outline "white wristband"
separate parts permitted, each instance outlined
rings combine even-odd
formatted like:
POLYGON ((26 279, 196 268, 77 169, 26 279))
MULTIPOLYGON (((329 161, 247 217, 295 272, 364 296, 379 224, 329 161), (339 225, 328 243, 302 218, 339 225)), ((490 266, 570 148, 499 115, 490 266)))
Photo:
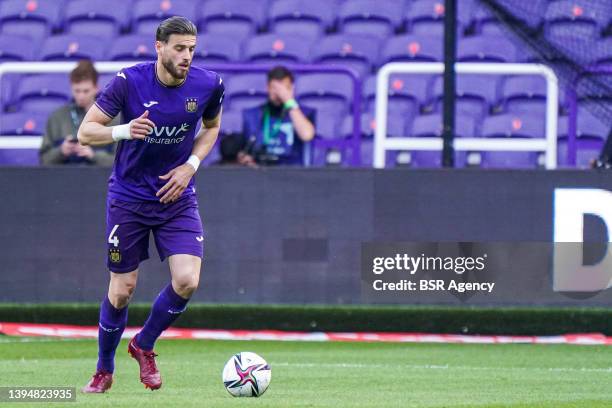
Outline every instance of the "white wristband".
POLYGON ((193 170, 197 172, 198 169, 200 164, 200 159, 195 155, 191 155, 187 161, 186 163, 191 165, 191 166, 195 169, 193 170))
POLYGON ((112 129, 112 139, 115 141, 125 140, 129 140, 132 139, 130 132, 130 123, 126 123, 128 124, 113 126, 112 129))

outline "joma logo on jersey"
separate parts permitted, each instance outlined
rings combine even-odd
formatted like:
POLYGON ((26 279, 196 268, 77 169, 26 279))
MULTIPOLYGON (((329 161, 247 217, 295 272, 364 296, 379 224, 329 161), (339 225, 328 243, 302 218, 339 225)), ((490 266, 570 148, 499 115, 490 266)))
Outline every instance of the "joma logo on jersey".
POLYGON ((198 102, 197 98, 187 98, 185 101, 185 108, 187 112, 192 113, 197 111, 198 103, 198 102))
POLYGON ((172 127, 168 126, 154 127, 150 133, 146 136, 144 140, 148 143, 163 144, 175 144, 180 143, 184 140, 184 136, 178 137, 190 128, 190 126, 188 123, 184 123, 179 126, 174 126, 172 127))

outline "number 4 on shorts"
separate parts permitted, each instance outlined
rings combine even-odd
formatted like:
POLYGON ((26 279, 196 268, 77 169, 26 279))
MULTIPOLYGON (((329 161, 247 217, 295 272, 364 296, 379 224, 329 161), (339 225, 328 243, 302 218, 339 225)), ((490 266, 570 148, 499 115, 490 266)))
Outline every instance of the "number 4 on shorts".
POLYGON ((114 235, 118 228, 119 228, 119 224, 116 225, 115 224, 108 238, 108 243, 114 245, 114 247, 118 247, 119 245, 119 240, 118 236, 114 235))

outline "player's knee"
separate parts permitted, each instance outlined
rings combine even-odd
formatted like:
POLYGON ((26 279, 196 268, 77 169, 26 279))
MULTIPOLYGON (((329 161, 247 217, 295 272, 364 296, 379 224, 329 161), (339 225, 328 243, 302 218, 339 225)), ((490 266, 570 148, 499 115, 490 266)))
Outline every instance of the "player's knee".
POLYGON ((109 299, 114 306, 120 308, 127 306, 129 303, 135 290, 136 285, 135 282, 123 282, 119 285, 114 285, 109 292, 109 299))
POLYGON ((195 275, 181 277, 173 280, 173 287, 178 294, 183 297, 188 298, 193 294, 197 288, 199 283, 199 276, 195 275))

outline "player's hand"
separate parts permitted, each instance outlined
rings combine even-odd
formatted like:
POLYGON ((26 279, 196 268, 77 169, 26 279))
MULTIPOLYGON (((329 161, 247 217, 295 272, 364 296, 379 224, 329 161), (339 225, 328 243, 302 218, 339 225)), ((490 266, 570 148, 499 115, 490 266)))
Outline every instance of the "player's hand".
POLYGON ((161 179, 169 181, 156 193, 156 197, 161 197, 159 201, 163 204, 170 203, 176 201, 187 187, 195 172, 194 168, 189 164, 184 164, 178 167, 177 167, 166 174, 158 177, 161 179))
POLYGON ((148 117, 149 111, 145 109, 145 112, 139 117, 130 121, 130 134, 133 139, 138 139, 142 140, 150 133, 151 133, 155 125, 148 117))

